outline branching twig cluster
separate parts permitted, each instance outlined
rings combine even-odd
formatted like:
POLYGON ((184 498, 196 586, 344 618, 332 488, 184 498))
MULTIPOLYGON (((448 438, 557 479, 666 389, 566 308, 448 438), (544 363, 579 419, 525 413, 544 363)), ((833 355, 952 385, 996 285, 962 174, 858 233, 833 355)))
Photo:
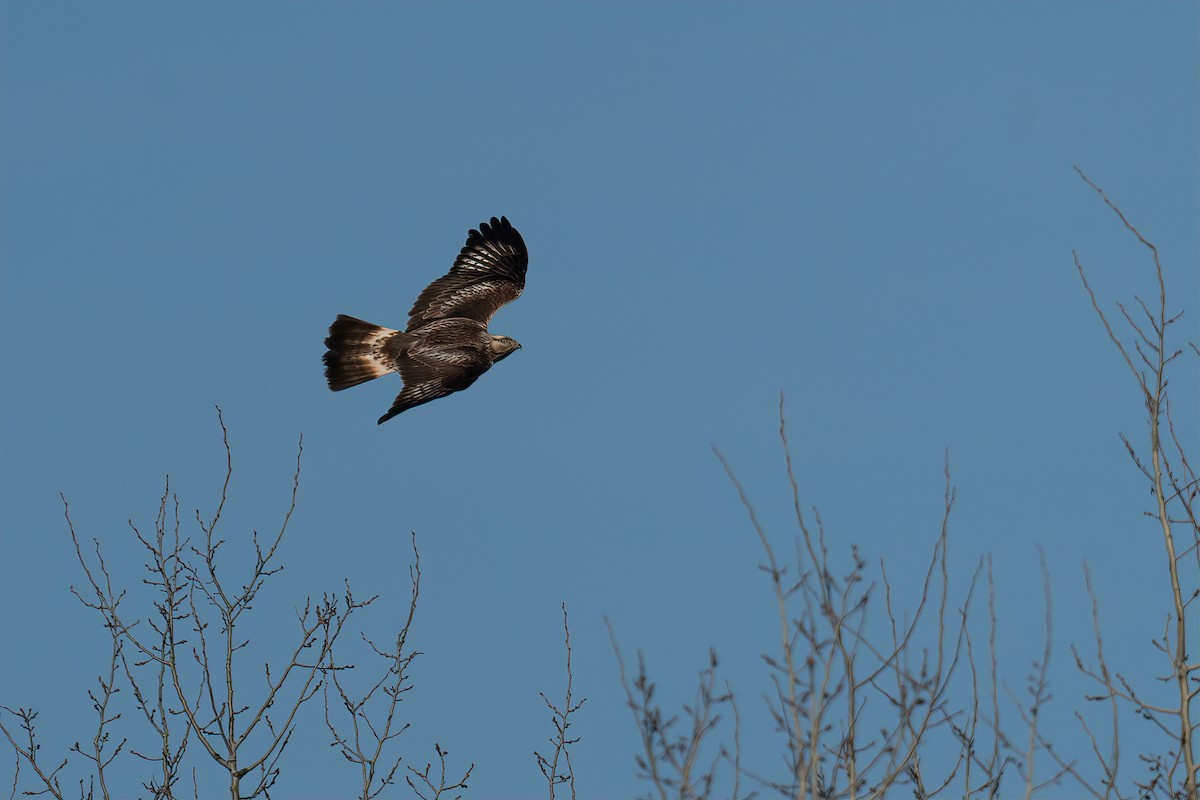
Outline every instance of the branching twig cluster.
POLYGON ((363 640, 374 654, 383 659, 388 667, 362 696, 352 696, 339 675, 346 667, 335 664, 332 651, 328 656, 324 689, 325 721, 335 744, 347 761, 359 767, 360 777, 360 799, 371 800, 394 782, 402 760, 400 755, 381 765, 384 749, 388 742, 400 736, 410 725, 398 723, 396 712, 404 694, 412 688, 408 672, 409 665, 421 653, 406 648, 419 597, 421 575, 419 554, 414 533, 412 539, 414 561, 410 569, 411 593, 407 616, 390 649, 382 649, 364 635, 363 640), (349 718, 349 733, 345 732, 334 724, 331 711, 338 704, 349 718), (382 722, 372 719, 372 699, 381 694, 382 722), (337 699, 336 703, 331 700, 331 688, 337 699))
POLYGON ((579 741, 579 737, 572 738, 568 732, 572 723, 571 715, 580 709, 587 698, 574 702, 573 697, 573 686, 572 653, 566 603, 562 607, 565 644, 567 681, 565 699, 561 705, 555 704, 544 693, 540 695, 551 713, 555 734, 550 740, 553 750, 549 758, 534 750, 536 762, 547 782, 550 800, 556 798, 556 787, 564 784, 568 786, 572 800, 576 798, 575 777, 569 749, 579 741))
MULTIPOLYGON (((432 775, 433 767, 432 762, 427 762, 423 770, 418 770, 412 766, 408 767, 409 773, 406 777, 406 782, 421 800, 440 800, 443 796, 455 791, 468 788, 467 782, 475 766, 472 762, 458 780, 447 777, 446 756, 450 754, 435 743, 435 751, 439 763, 437 775, 432 775)), ((460 800, 462 794, 456 794, 448 800, 460 800)))
MULTIPOLYGON (((728 704, 737 718, 732 691, 718 691, 715 684, 718 661, 715 651, 710 651, 709 664, 700 674, 695 696, 691 703, 683 705, 681 715, 666 713, 655 699, 656 685, 650 680, 644 656, 639 651, 637 676, 630 680, 610 621, 609 634, 617 658, 621 681, 640 736, 641 751, 635 758, 640 777, 652 784, 655 796, 663 800, 676 796, 682 800, 705 800, 713 795, 718 766, 727 760, 739 764, 740 751, 736 734, 733 754, 724 744, 712 745, 709 739, 721 720, 719 708, 728 704)), ((735 800, 741 795, 737 781, 741 773, 735 768, 735 783, 731 796, 735 800)))
MULTIPOLYGON (((296 505, 303 445, 298 450, 289 503, 279 528, 264 541, 254 531, 249 568, 241 580, 231 580, 223 554, 228 543, 218 533, 233 473, 228 431, 217 409, 227 463, 217 507, 208 519, 196 512, 197 534, 184 534, 178 499, 166 485, 151 532, 128 523, 146 558, 144 580, 154 598, 148 614, 128 614, 123 606, 128 593, 116 587, 98 540, 86 554, 64 498, 64 514, 86 585, 71 590, 84 605, 98 613, 113 642, 108 667, 88 696, 97 715, 97 727, 89 742, 76 742, 70 751, 86 760, 90 776, 80 787, 81 797, 111 797, 106 771, 128 742, 114 740, 111 728, 121 716, 112 703, 124 684, 157 743, 152 748, 128 747, 133 756, 155 766, 141 786, 153 798, 174 798, 178 792, 186 753, 197 748, 219 767, 231 800, 267 796, 281 774, 280 760, 296 730, 298 712, 329 682, 350 714, 350 732, 341 732, 330 720, 326 690, 327 722, 344 756, 362 768, 362 798, 372 798, 393 781, 400 760, 380 773, 383 746, 404 730, 395 717, 396 705, 408 687, 405 669, 416 654, 405 649, 419 590, 419 560, 413 565, 413 590, 408 617, 391 651, 369 646, 389 661, 388 671, 363 698, 352 702, 338 675, 353 665, 336 663, 333 649, 352 615, 374 601, 357 599, 347 584, 343 593, 310 598, 296 611, 294 639, 282 657, 261 664, 261 688, 253 692, 246 678, 257 671, 248 654, 249 640, 239 633, 269 579, 280 572, 279 551, 296 505), (389 699, 378 730, 364 708, 378 690, 389 699)), ((39 755, 33 710, 0 708, 17 719, 16 730, 0 717, 0 727, 21 763, 29 766, 40 788, 29 791, 63 797, 60 775, 68 760, 50 768, 39 755)), ((193 767, 192 794, 202 793, 193 767)))
POLYGON ((794 471, 781 396, 779 429, 797 528, 797 578, 789 579, 745 490, 721 452, 716 453, 748 514, 768 563, 763 568, 770 581, 779 628, 779 653, 764 655, 776 690, 769 709, 783 740, 786 773, 782 776, 749 775, 762 786, 790 797, 883 797, 896 785, 907 784, 919 798, 944 792, 968 756, 965 749, 947 765, 940 765, 934 780, 923 757, 930 738, 954 717, 947 695, 966 643, 966 622, 975 582, 969 586, 956 625, 950 615, 950 579, 947 563, 949 521, 955 498, 948 468, 942 521, 913 610, 908 617, 898 604, 886 566, 881 562, 877 581, 868 580, 867 560, 853 547, 849 570, 839 575, 827 547, 824 524, 814 509, 811 518, 803 510, 794 471), (882 602, 885 633, 868 627, 868 610, 882 602), (874 599, 881 585, 883 598, 874 599))
MULTIPOLYGON (((1130 221, 1102 190, 1076 167, 1081 179, 1093 189, 1151 256, 1158 293, 1152 304, 1135 295, 1136 311, 1118 302, 1117 307, 1129 330, 1125 338, 1119 335, 1098 301, 1077 252, 1072 256, 1084 287, 1108 337, 1125 362, 1146 409, 1147 438, 1140 446, 1124 435, 1120 436, 1128 455, 1147 483, 1154 505, 1145 514, 1155 522, 1165 559, 1169 608, 1163 632, 1152 642, 1168 666, 1162 682, 1172 687, 1173 699, 1166 704, 1151 702, 1149 693, 1110 667, 1104 651, 1098 618, 1098 605, 1089 574, 1086 585, 1094 607, 1096 656, 1090 663, 1075 651, 1077 667, 1101 688, 1087 699, 1110 704, 1112 711, 1112 744, 1102 749, 1090 729, 1084 728, 1104 778, 1099 782, 1079 781, 1096 797, 1122 796, 1116 786, 1119 760, 1117 709, 1120 702, 1159 728, 1169 744, 1165 751, 1138 755, 1148 769, 1148 777, 1135 781, 1138 794, 1144 797, 1200 797, 1200 755, 1197 744, 1200 716, 1200 628, 1189 614, 1200 592, 1200 509, 1196 506, 1200 485, 1185 444, 1178 432, 1169 394, 1169 374, 1186 350, 1173 344, 1170 335, 1183 313, 1168 312, 1166 284, 1158 249, 1130 221)), ((1191 352, 1200 355, 1194 343, 1190 343, 1191 352)))

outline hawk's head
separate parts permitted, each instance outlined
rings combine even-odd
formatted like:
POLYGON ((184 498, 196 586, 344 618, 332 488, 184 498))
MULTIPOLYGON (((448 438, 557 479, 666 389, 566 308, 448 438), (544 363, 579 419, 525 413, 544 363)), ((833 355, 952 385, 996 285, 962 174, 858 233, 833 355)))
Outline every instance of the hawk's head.
POLYGON ((501 360, 517 350, 521 348, 521 344, 511 337, 500 335, 491 335, 491 339, 488 343, 488 349, 492 354, 495 361, 501 360))

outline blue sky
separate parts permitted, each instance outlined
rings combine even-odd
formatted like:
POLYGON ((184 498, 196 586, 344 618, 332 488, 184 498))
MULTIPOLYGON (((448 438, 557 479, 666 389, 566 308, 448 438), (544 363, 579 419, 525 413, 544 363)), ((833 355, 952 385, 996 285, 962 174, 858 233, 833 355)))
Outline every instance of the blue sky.
MULTIPOLYGON (((1003 672, 1017 691, 1040 647, 1042 612, 1036 546, 1044 547, 1055 586, 1054 729, 1069 741, 1083 691, 1067 650, 1091 629, 1080 564, 1089 560, 1101 598, 1107 642, 1131 676, 1162 672, 1148 643, 1165 617, 1161 554, 1142 513, 1147 495, 1116 434, 1142 434, 1141 402, 1092 313, 1070 258, 1075 248, 1109 302, 1153 289, 1144 252, 1071 168, 1079 164, 1159 246, 1184 333, 1197 338, 1197 8, 1195 4, 692 4, 92 4, 9 2, 0 6, 0 262, 3 266, 0 406, 3 704, 38 706, 46 751, 63 752, 91 719, 85 692, 104 663, 105 635, 67 589, 80 582, 57 495, 66 494, 81 534, 101 540, 119 578, 136 587, 140 560, 125 521, 149 526, 167 473, 186 511, 214 506, 224 462, 214 404, 225 411, 236 463, 226 536, 270 529, 285 509, 298 436, 305 436, 300 498, 279 577, 247 632, 269 645, 303 598, 351 580, 358 593, 382 595, 364 621, 381 638, 406 600, 410 530, 417 533, 425 573, 402 750, 413 765, 430 758, 435 740, 476 767, 469 796, 511 798, 545 792, 532 754, 552 731, 537 692, 562 689, 560 604, 570 608, 579 712, 574 760, 581 797, 618 798, 640 791, 632 758, 637 746, 603 620, 610 618, 627 657, 643 649, 666 701, 686 702, 711 644, 742 703, 753 750, 776 752, 759 697, 770 688, 759 654, 775 645, 771 599, 754 533, 709 446, 720 446, 746 485, 779 549, 790 548, 789 495, 775 432, 782 389, 804 502, 818 506, 839 558, 854 544, 904 581, 920 573, 940 519, 944 451, 959 491, 950 556, 960 591, 984 553, 994 556, 1003 672), (522 232, 531 252, 527 292, 491 324, 525 346, 468 390, 375 426, 400 385, 393 377, 335 395, 323 386, 321 339, 337 312, 399 327, 416 293, 448 267, 471 226, 502 213, 522 232)), ((344 796, 355 778, 312 713, 285 759, 280 797, 344 796)), ((1172 383, 1186 433, 1194 443, 1198 376, 1192 360, 1172 383)), ((1129 753, 1158 740, 1131 724, 1129 753)))

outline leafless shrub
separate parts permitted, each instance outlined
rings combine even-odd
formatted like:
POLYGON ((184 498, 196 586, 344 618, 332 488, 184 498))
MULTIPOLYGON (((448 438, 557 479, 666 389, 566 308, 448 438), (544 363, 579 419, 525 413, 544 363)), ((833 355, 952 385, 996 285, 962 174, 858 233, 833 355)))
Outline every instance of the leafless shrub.
POLYGON ((410 568, 411 596, 407 616, 390 649, 382 649, 364 635, 362 639, 373 653, 385 661, 387 668, 365 693, 359 696, 352 696, 340 677, 340 672, 353 667, 337 665, 332 650, 327 657, 324 691, 325 721, 333 740, 345 759, 359 768, 361 782, 359 796, 363 800, 372 800, 393 783, 403 757, 389 758, 390 766, 381 763, 386 745, 409 728, 409 724, 399 724, 396 713, 404 694, 412 688, 407 669, 420 652, 406 648, 409 632, 415 615, 420 589, 420 560, 415 532, 412 536, 413 564, 410 568), (339 705, 349 719, 349 732, 343 732, 333 721, 332 710, 339 705), (373 719, 374 706, 380 707, 382 712, 373 719), (381 696, 382 703, 372 704, 372 699, 381 696), (331 700, 331 688, 337 700, 331 700))
POLYGON ((1140 447, 1122 435, 1127 453, 1148 483, 1154 506, 1145 514, 1156 523, 1165 558, 1168 593, 1167 625, 1152 642, 1168 667, 1160 682, 1172 687, 1173 702, 1155 703, 1153 694, 1112 667, 1101 632, 1099 600, 1085 564, 1085 584, 1092 606, 1094 654, 1088 657, 1072 646, 1075 665, 1101 689, 1085 699, 1106 705, 1108 732, 1076 714, 1089 756, 1065 755, 1049 737, 1043 721, 1052 700, 1053 609, 1050 571, 1041 556, 1046 610, 1042 648, 1020 693, 1001 680, 997 644, 998 615, 990 556, 984 558, 957 605, 951 605, 947 562, 949 519, 956 498, 947 467, 943 523, 934 540, 923 583, 905 615, 884 562, 877 569, 853 546, 843 567, 830 554, 819 513, 803 511, 793 469, 781 397, 779 430, 797 530, 795 563, 780 558, 742 484, 721 452, 716 453, 744 507, 761 546, 778 626, 778 646, 764 657, 775 689, 768 702, 787 768, 779 775, 745 770, 717 739, 715 706, 733 702, 732 692, 715 693, 716 655, 702 674, 697 700, 678 715, 662 710, 642 655, 632 680, 617 649, 621 679, 641 737, 638 770, 659 798, 710 796, 721 764, 733 761, 736 779, 744 776, 769 793, 792 798, 883 797, 903 786, 919 799, 944 794, 994 799, 1016 793, 1005 775, 1019 780, 1023 797, 1045 794, 1070 781, 1095 798, 1200 798, 1196 741, 1200 703, 1199 627, 1187 615, 1200 593, 1200 532, 1196 504, 1200 486, 1170 404, 1168 373, 1186 351, 1168 343, 1179 314, 1167 312, 1166 289, 1158 251, 1084 173, 1080 174, 1152 256, 1158 288, 1156 304, 1137 299, 1136 311, 1117 305, 1131 333, 1122 340, 1097 302, 1077 253, 1074 260, 1092 304, 1139 389, 1147 412, 1147 440, 1140 447), (1164 735, 1162 750, 1138 754, 1146 775, 1120 786, 1122 706, 1155 724, 1164 735), (970 619, 972 600, 982 574, 988 591, 986 636, 970 619), (1016 709, 1015 730, 1001 720, 1003 708, 1016 709), (882 609, 883 624, 869 621, 868 612, 882 609), (953 679, 964 670, 965 691, 953 679), (718 757, 699 762, 702 750, 718 757))
MULTIPOLYGON (((719 707, 729 704, 736 712, 731 691, 718 692, 715 687, 718 661, 715 651, 710 651, 709 665, 700 672, 698 685, 693 703, 683 705, 682 715, 668 715, 654 699, 656 687, 649 677, 643 655, 639 651, 637 676, 630 681, 610 621, 609 634, 617 658, 622 686, 639 732, 642 751, 636 758, 640 777, 651 783, 656 797, 663 798, 677 797, 683 800, 705 800, 712 796, 718 767, 723 762, 733 760, 736 766, 739 753, 736 742, 733 756, 724 744, 712 744, 712 735, 720 721, 719 707)), ((735 778, 732 797, 736 800, 740 792, 735 778)))
POLYGON ((742 484, 721 452, 716 453, 746 510, 764 553, 779 631, 778 651, 763 655, 775 690, 767 705, 780 737, 785 774, 765 775, 742 768, 737 713, 732 690, 717 691, 715 651, 701 674, 695 700, 677 716, 664 711, 655 699, 655 686, 639 653, 637 675, 630 679, 613 636, 626 697, 641 735, 641 752, 636 759, 641 776, 651 784, 657 797, 706 798, 713 794, 719 765, 732 765, 733 796, 738 796, 743 775, 770 793, 793 798, 882 797, 896 785, 907 784, 919 798, 943 793, 968 758, 968 747, 944 764, 933 784, 920 754, 933 734, 942 731, 952 746, 962 743, 947 692, 967 641, 966 620, 975 582, 971 582, 955 623, 951 616, 946 549, 954 492, 947 469, 943 519, 912 616, 902 616, 885 565, 880 565, 878 582, 868 580, 868 562, 852 547, 849 569, 840 575, 829 553, 820 516, 803 513, 791 458, 781 397, 779 430, 797 523, 797 578, 788 578, 789 568, 778 556, 742 484), (714 741, 721 705, 730 705, 735 717, 734 747, 714 741), (883 591, 884 634, 870 633, 866 617, 878 587, 883 591))
POLYGON ((764 655, 776 691, 768 706, 782 740, 785 775, 746 774, 771 792, 795 798, 882 797, 898 784, 907 784, 917 797, 929 797, 945 791, 969 755, 966 749, 934 768, 921 757, 932 735, 945 732, 951 745, 960 742, 950 723, 957 715, 950 704, 949 686, 965 649, 968 613, 976 581, 972 581, 953 621, 947 555, 950 516, 956 496, 947 470, 942 521, 913 610, 906 613, 899 605, 885 565, 881 561, 877 579, 868 578, 868 561, 852 546, 849 567, 840 572, 830 554, 821 517, 804 513, 794 472, 781 396, 779 432, 797 527, 796 578, 788 578, 789 566, 778 557, 748 495, 724 455, 716 452, 748 515, 764 553, 779 629, 778 651, 764 655), (883 634, 868 626, 868 610, 881 602, 884 616, 883 634))
MULTIPOLYGON (((98 613, 112 640, 109 664, 89 696, 97 716, 96 730, 86 745, 77 741, 70 751, 86 760, 90 777, 80 782, 79 795, 84 798, 132 795, 131 790, 110 790, 106 771, 128 742, 113 740, 111 727, 122 715, 112 707, 121 683, 132 691, 133 703, 153 735, 154 750, 129 747, 128 752, 155 767, 141 787, 154 798, 176 797, 186 754, 197 749, 217 765, 232 800, 268 797, 280 774, 282 756, 297 729, 297 715, 328 679, 350 714, 350 732, 342 733, 330 719, 326 690, 326 721, 343 755, 361 767, 361 797, 372 798, 393 781, 399 759, 383 774, 378 769, 384 745, 405 729, 395 719, 396 705, 407 686, 405 669, 416 654, 405 649, 419 588, 419 560, 413 566, 413 593, 408 616, 391 651, 370 646, 390 663, 386 673, 364 697, 352 702, 338 676, 353 665, 335 662, 334 648, 352 615, 374 602, 356 599, 347 583, 343 592, 307 599, 296 612, 294 638, 285 653, 263 663, 256 682, 244 624, 269 579, 282 570, 277 557, 296 505, 302 450, 299 446, 288 507, 276 532, 262 540, 256 530, 251 537, 252 555, 240 578, 232 580, 219 528, 233 473, 228 431, 217 409, 227 463, 217 508, 208 518, 196 512, 197 533, 185 534, 178 499, 166 485, 151 532, 128 523, 146 558, 144 582, 154 598, 145 614, 125 612, 126 590, 116 588, 98 540, 86 554, 64 498, 67 525, 86 584, 72 590, 84 605, 98 613), (378 690, 389 699, 378 731, 364 708, 378 690), (360 722, 374 738, 367 743, 360 722)), ((70 756, 51 768, 40 755, 33 709, 0 708, 17 719, 15 727, 0 717, 0 728, 16 754, 18 766, 29 765, 38 787, 25 793, 65 797, 60 775, 70 756)), ((193 767, 192 794, 200 796, 199 778, 193 767)), ((465 788, 465 778, 452 788, 465 788)))

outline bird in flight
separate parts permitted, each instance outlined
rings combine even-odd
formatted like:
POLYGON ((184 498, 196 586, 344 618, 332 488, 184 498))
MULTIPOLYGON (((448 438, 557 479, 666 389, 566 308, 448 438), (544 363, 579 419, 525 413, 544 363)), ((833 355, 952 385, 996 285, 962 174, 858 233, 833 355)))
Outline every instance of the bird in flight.
POLYGON ((395 371, 400 374, 404 386, 388 411, 378 419, 378 425, 409 409, 467 388, 494 364, 522 347, 514 338, 489 333, 486 326, 497 310, 523 293, 529 255, 521 235, 505 217, 491 218, 490 223, 481 223, 478 230, 470 230, 466 242, 448 273, 430 284, 420 294, 409 313, 409 321, 404 331, 390 329, 341 314, 330 327, 324 357, 325 373, 330 389, 337 392, 395 371))

